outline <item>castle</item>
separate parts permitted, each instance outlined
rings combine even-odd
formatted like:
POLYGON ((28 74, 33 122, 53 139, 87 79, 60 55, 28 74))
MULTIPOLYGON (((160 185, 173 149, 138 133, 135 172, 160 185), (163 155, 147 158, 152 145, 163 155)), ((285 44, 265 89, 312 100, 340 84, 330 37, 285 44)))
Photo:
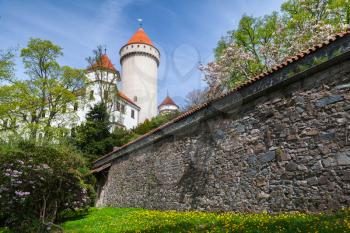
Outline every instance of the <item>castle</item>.
POLYGON ((167 113, 180 110, 178 106, 168 95, 161 104, 157 107, 157 94, 158 88, 157 84, 158 70, 160 59, 160 53, 142 27, 141 25, 136 32, 125 45, 122 46, 119 52, 121 68, 121 72, 118 71, 112 63, 106 53, 100 56, 100 60, 91 65, 87 73, 88 83, 86 88, 84 97, 85 103, 79 102, 77 108, 78 122, 72 123, 72 127, 85 121, 86 114, 92 106, 101 101, 105 98, 109 98, 110 102, 109 111, 112 127, 123 127, 127 129, 133 128, 147 119, 151 119, 159 114, 167 113), (118 95, 112 95, 117 90, 118 95))
MULTIPOLYGON (((92 107, 98 103, 102 102, 106 104, 110 119, 111 125, 110 130, 111 132, 118 128, 132 129, 147 119, 151 119, 159 114, 163 114, 180 110, 177 104, 167 95, 163 102, 157 107, 157 94, 158 88, 157 84, 158 70, 160 59, 160 53, 143 29, 141 24, 137 31, 125 45, 119 50, 121 69, 121 73, 117 70, 105 52, 96 56, 86 70, 86 82, 83 88, 78 89, 75 93, 77 100, 64 106, 58 116, 50 122, 50 125, 59 129, 67 129, 72 132, 76 127, 86 121, 86 116, 92 107)), ((16 118, 0 119, 0 125, 2 129, 1 136, 7 138, 12 135, 12 131, 6 130, 10 127, 16 130, 16 132, 27 137, 29 134, 25 126, 25 122, 32 119, 33 116, 29 111, 28 114, 21 117, 16 121, 16 118)), ((34 113, 40 115, 40 119, 44 121, 50 117, 49 109, 44 109, 39 113, 34 113)), ((38 128, 36 136, 39 140, 44 137, 44 129, 38 128)), ((63 135, 67 132, 62 131, 63 135)))

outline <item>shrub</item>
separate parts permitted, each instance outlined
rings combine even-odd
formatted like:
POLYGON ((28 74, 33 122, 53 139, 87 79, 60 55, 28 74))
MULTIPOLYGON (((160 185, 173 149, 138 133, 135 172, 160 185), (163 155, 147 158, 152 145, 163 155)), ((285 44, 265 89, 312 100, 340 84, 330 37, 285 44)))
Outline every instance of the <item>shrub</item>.
POLYGON ((87 184, 86 179, 89 170, 85 168, 85 162, 78 153, 70 148, 57 146, 37 146, 33 144, 25 142, 14 146, 3 145, 0 148, 0 217, 3 225, 15 232, 48 232, 53 225, 59 212, 69 209, 85 208, 91 204, 94 192, 91 185, 87 184))

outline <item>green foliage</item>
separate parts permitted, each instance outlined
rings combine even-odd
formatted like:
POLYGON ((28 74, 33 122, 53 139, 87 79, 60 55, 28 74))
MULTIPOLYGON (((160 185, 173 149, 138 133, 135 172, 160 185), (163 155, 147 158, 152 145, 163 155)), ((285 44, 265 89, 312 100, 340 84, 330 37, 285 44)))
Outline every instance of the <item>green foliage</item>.
POLYGON ((113 144, 111 136, 109 129, 110 127, 109 116, 107 112, 106 105, 103 103, 99 103, 92 107, 87 114, 86 118, 86 122, 76 128, 73 136, 74 144, 85 154, 92 159, 94 159, 98 156, 105 154, 113 149, 113 144))
POLYGON ((143 135, 160 126, 174 118, 180 114, 180 112, 173 112, 175 113, 170 113, 156 116, 150 120, 147 119, 142 123, 135 128, 130 130, 128 130, 121 128, 116 128, 113 132, 111 136, 111 141, 114 147, 120 147, 134 140, 143 135))
POLYGON ((179 115, 179 112, 173 112, 175 113, 162 114, 155 117, 150 120, 147 119, 142 123, 132 130, 132 132, 138 135, 143 135, 167 122, 179 115))
POLYGON ((13 51, 1 51, 0 49, 0 80, 11 81, 13 77, 14 65, 12 58, 13 60, 14 54, 11 52, 13 51))
POLYGON ((215 50, 214 49, 216 61, 207 65, 203 70, 205 74, 205 80, 210 88, 208 95, 214 97, 222 92, 232 89, 244 81, 270 69, 275 65, 280 63, 287 57, 295 54, 309 47, 324 41, 329 36, 340 30, 344 30, 350 23, 350 0, 287 0, 282 4, 280 12, 273 12, 272 14, 261 17, 253 17, 245 15, 240 19, 237 29, 227 32, 227 36, 220 39, 215 50))
POLYGON ((264 213, 258 214, 242 214, 229 212, 225 213, 212 213, 191 211, 187 212, 163 211, 136 209, 130 209, 108 208, 98 209, 92 208, 88 215, 78 220, 68 221, 61 225, 67 233, 89 233, 126 232, 252 232, 268 233, 273 232, 289 233, 302 232, 314 232, 325 233, 348 232, 350 229, 349 221, 350 213, 349 209, 341 211, 335 214, 306 214, 297 212, 272 215, 264 213))
MULTIPOLYGON (((53 126, 53 122, 63 127, 69 121, 73 120, 75 114, 72 106, 77 99, 77 94, 85 85, 85 79, 84 71, 79 69, 75 69, 65 66, 60 66, 57 61, 62 55, 62 49, 58 46, 47 40, 32 38, 28 43, 27 47, 21 50, 21 55, 28 79, 20 80, 11 79, 11 84, 0 86, 0 119, 15 122, 23 122, 20 129, 16 123, 1 129, 21 138, 29 135, 32 140, 37 139, 39 133, 42 133, 47 141, 55 140, 58 141, 63 138, 60 128, 53 126), (65 121, 62 121, 62 113, 64 113, 65 121)), ((0 127, 4 127, 2 123, 0 127)))
POLYGON ((0 220, 1 226, 6 226, 14 232, 46 232, 53 226, 59 212, 69 209, 84 208, 89 206, 93 203, 94 193, 92 186, 87 183, 89 170, 86 168, 85 163, 80 154, 73 149, 66 146, 53 146, 49 145, 41 146, 37 146, 29 142, 18 142, 20 143, 2 144, 0 148, 0 220))

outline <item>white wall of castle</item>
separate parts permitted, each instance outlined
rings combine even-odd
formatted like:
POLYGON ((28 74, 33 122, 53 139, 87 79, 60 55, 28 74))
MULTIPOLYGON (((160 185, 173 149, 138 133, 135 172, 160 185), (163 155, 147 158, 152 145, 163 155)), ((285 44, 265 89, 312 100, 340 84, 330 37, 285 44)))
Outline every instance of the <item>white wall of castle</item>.
POLYGON ((123 92, 137 104, 141 108, 140 113, 140 124, 146 119, 150 119, 157 115, 157 88, 158 66, 160 55, 159 51, 155 47, 145 44, 139 43, 141 44, 130 44, 122 47, 120 51, 121 63, 121 78, 123 92))
POLYGON ((179 110, 179 108, 175 105, 163 105, 159 107, 159 111, 160 115, 162 113, 174 112, 179 110))

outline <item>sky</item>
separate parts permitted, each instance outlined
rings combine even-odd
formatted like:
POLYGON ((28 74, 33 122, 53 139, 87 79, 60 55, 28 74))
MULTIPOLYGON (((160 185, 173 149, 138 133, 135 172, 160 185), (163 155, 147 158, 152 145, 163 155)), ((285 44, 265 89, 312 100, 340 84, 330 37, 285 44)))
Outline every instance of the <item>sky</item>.
POLYGON ((279 9, 283 0, 0 0, 0 49, 17 48, 16 67, 16 75, 21 78, 26 78, 19 54, 20 49, 25 47, 30 37, 50 40, 63 48, 64 56, 59 59, 60 65, 67 65, 77 68, 85 68, 87 64, 85 58, 92 55, 92 50, 101 45, 106 47, 108 55, 118 70, 120 70, 119 57, 119 50, 137 30, 138 26, 137 18, 143 18, 143 28, 161 53, 158 81, 158 103, 162 101, 168 92, 178 105, 183 106, 186 94, 194 89, 202 89, 206 85, 198 68, 199 63, 205 64, 213 60, 213 51, 218 41, 229 30, 236 28, 240 18, 245 14, 252 16, 263 16, 279 9))

